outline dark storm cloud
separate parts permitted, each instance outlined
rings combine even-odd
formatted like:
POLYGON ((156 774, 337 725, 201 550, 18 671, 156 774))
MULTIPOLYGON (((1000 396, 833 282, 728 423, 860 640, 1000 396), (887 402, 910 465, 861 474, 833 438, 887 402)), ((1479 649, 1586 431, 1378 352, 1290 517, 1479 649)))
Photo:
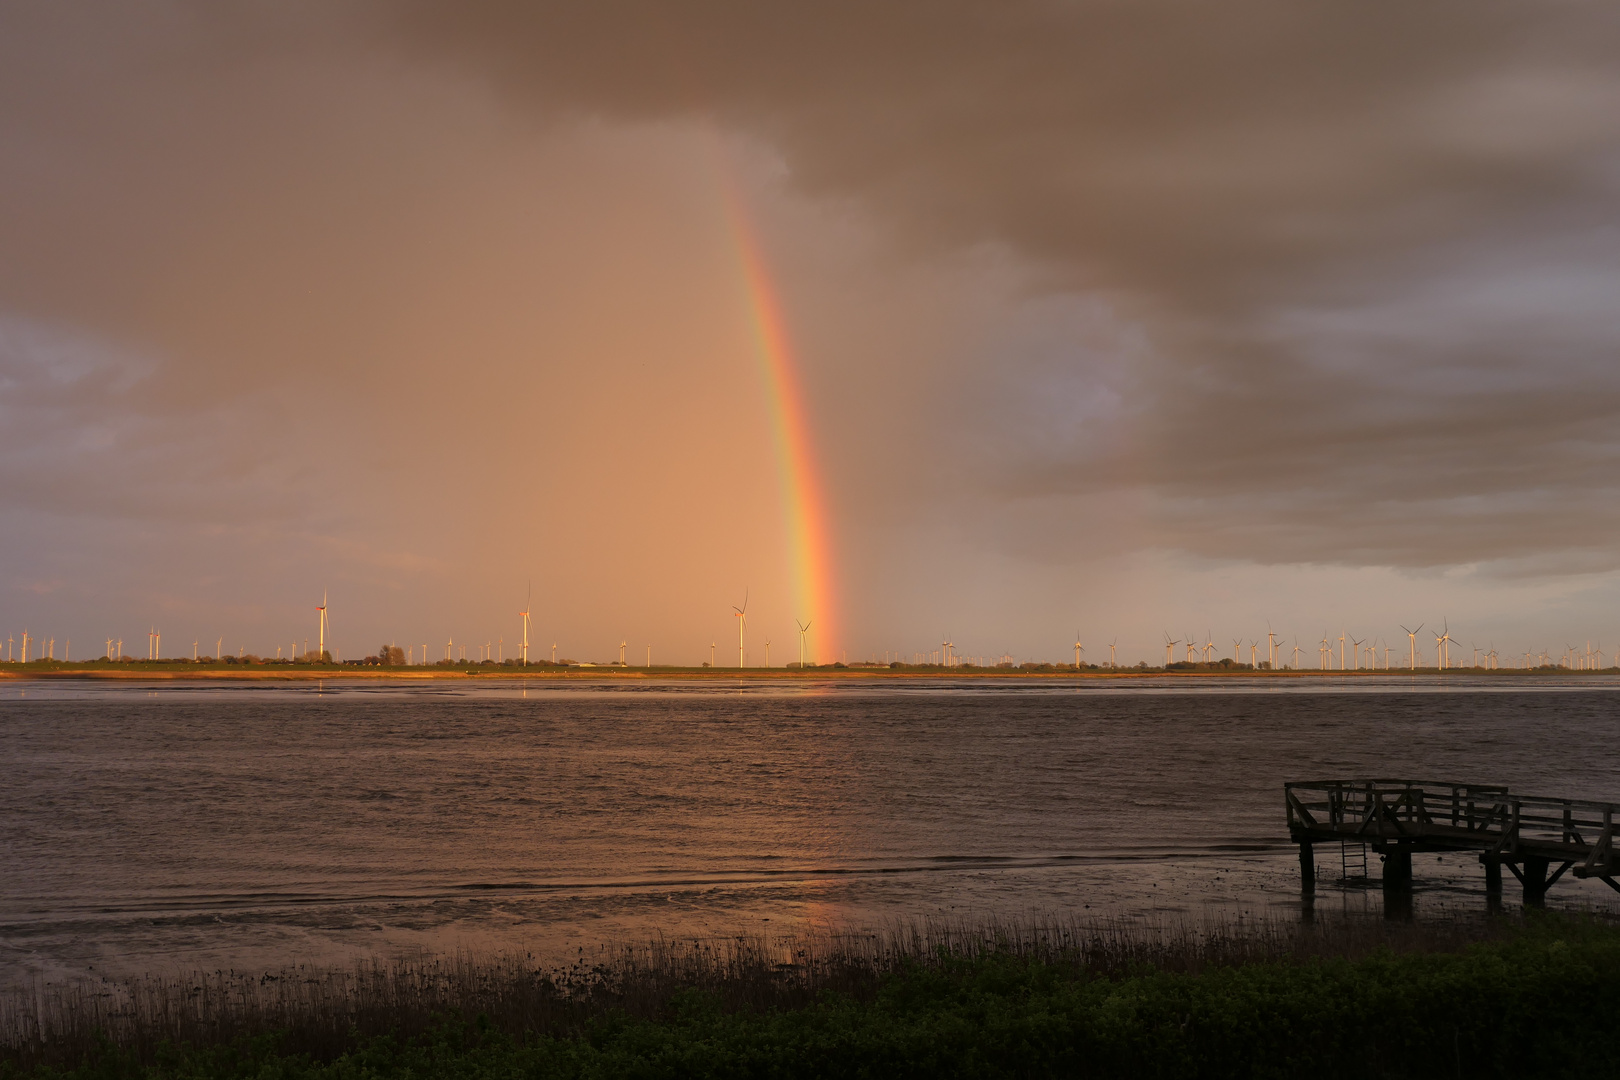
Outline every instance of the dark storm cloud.
POLYGON ((799 193, 860 204, 919 260, 989 244, 1023 261, 1028 291, 1106 300, 1121 322, 1142 328, 1147 344, 1122 360, 1081 347, 1071 361, 994 350, 986 358, 1019 393, 973 397, 948 419, 969 428, 987 463, 982 487, 1002 505, 1004 535, 1026 507, 1134 488, 1165 546, 1264 560, 1434 565, 1553 556, 1612 565, 1613 491, 1620 479, 1619 246, 1613 243, 1620 169, 1620 13, 1597 5, 1196 3, 821 4, 422 4, 378 18, 391 45, 483 75, 519 108, 629 120, 708 114, 776 149, 799 193))

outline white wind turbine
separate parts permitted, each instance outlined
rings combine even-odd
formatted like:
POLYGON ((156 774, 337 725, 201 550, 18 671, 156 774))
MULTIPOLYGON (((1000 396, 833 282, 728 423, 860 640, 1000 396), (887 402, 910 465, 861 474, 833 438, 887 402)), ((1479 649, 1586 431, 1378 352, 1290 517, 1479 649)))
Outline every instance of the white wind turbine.
POLYGON ((1117 639, 1112 639, 1109 645, 1110 651, 1110 669, 1117 669, 1116 656, 1115 652, 1117 643, 1117 639))
POLYGON ((1241 657, 1242 637, 1233 640, 1234 650, 1232 659, 1234 664, 1241 664, 1241 657))
POLYGON ((1172 660, 1172 654, 1173 646, 1180 643, 1180 639, 1171 639, 1167 632, 1164 635, 1165 639, 1166 655, 1165 666, 1167 669, 1172 660))
POLYGON ((326 655, 326 638, 328 623, 327 593, 323 588, 323 603, 316 609, 319 617, 318 636, 318 656, 320 661, 324 662, 326 655))
POLYGON ((1409 668, 1414 671, 1416 667, 1415 640, 1416 634, 1423 629, 1424 625, 1420 623, 1418 628, 1410 630, 1401 624, 1401 629, 1408 634, 1410 651, 1409 668))
POLYGON ((1365 643, 1366 639, 1362 639, 1358 640, 1351 637, 1350 642, 1353 650, 1352 655, 1356 667, 1359 667, 1361 662, 1360 646, 1365 643))
POLYGON ((1207 665, 1210 661, 1210 655, 1216 648, 1210 632, 1206 630, 1206 644, 1202 647, 1203 661, 1207 665))
POLYGON ((764 642, 765 654, 765 666, 768 670, 770 666, 770 649, 771 641, 767 638, 764 642))
POLYGON ((1447 619, 1443 623, 1443 634, 1437 637, 1437 651, 1439 655, 1439 665, 1442 671, 1449 667, 1449 644, 1454 640, 1449 633, 1449 623, 1447 619))
POLYGON ((745 651, 746 609, 748 602, 748 591, 745 587, 745 597, 744 604, 740 607, 733 606, 734 615, 739 618, 739 669, 744 668, 745 651))
POLYGON ((1277 666, 1277 653, 1276 655, 1277 635, 1268 627, 1268 662, 1272 670, 1276 670, 1277 666))
POLYGON ((522 635, 519 647, 520 653, 520 661, 523 666, 527 666, 529 661, 529 637, 531 625, 530 609, 532 605, 532 582, 531 580, 525 604, 525 609, 519 613, 522 621, 522 635))
POLYGON ((800 624, 796 619, 795 621, 799 631, 800 643, 800 666, 802 670, 805 666, 806 650, 806 635, 812 623, 808 621, 800 624))
POLYGON ((1083 644, 1080 639, 1080 634, 1077 629, 1076 640, 1074 644, 1075 656, 1074 667, 1079 669, 1084 648, 1083 644))

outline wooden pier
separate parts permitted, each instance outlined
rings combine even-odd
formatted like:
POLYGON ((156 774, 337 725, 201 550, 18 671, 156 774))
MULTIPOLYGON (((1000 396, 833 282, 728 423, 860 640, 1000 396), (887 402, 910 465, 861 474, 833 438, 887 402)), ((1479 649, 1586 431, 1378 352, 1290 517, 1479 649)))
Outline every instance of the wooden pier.
POLYGON ((1515 795, 1505 787, 1395 779, 1353 779, 1285 784, 1286 808, 1291 840, 1298 844, 1304 895, 1315 893, 1315 844, 1364 845, 1384 856, 1382 883, 1387 911, 1410 910, 1413 854, 1427 852, 1477 852, 1484 869, 1488 902, 1500 904, 1504 866, 1520 881, 1525 905, 1543 905, 1547 891, 1568 872, 1577 878, 1598 878, 1619 892, 1620 856, 1614 845, 1615 820, 1620 804, 1515 795))

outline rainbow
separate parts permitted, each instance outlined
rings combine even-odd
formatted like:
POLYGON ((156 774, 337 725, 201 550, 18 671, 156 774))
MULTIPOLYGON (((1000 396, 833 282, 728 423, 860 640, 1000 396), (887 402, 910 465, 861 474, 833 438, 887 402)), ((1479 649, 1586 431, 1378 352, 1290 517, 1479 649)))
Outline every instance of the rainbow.
POLYGON ((818 655, 830 663, 837 654, 839 631, 827 508, 817 466, 806 405, 781 309, 743 202, 728 189, 725 202, 747 294, 756 354, 769 402, 784 524, 790 548, 796 620, 810 623, 806 659, 815 662, 818 655))

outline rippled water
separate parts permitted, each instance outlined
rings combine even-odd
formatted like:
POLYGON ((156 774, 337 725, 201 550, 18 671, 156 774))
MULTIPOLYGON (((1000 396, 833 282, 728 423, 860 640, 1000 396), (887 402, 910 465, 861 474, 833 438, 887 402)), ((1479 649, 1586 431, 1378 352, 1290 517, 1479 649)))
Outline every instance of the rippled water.
MULTIPOLYGON (((1395 679, 1349 684, 949 684, 786 686, 686 684, 315 686, 12 684, 0 689, 0 856, 0 959, 9 975, 296 962, 421 947, 525 948, 557 956, 612 937, 796 928, 807 922, 862 926, 933 914, 1199 913, 1211 908, 1286 912, 1299 904, 1297 872, 1280 795, 1285 780, 1373 774, 1508 784, 1522 793, 1620 800, 1620 761, 1613 752, 1620 684, 1593 679, 1537 684, 1395 679)), ((1482 871, 1465 856, 1423 856, 1416 867, 1421 903, 1482 904, 1482 871)), ((1338 851, 1322 851, 1322 905, 1375 909, 1378 893, 1336 888, 1338 851)), ((1610 903, 1607 887, 1565 879, 1553 890, 1553 903, 1610 903)))

